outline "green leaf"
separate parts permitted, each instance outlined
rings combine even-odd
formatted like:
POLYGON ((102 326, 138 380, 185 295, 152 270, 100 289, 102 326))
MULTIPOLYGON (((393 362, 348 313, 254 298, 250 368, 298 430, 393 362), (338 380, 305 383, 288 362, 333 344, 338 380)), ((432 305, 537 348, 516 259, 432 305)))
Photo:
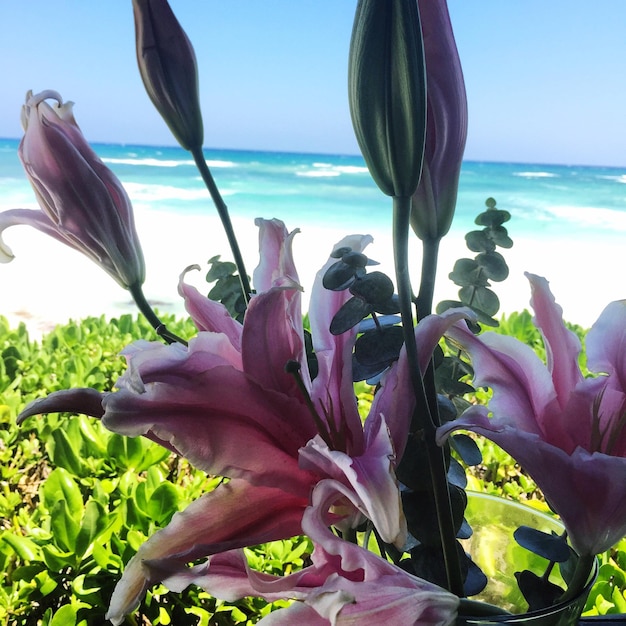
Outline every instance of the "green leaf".
POLYGON ((477 255, 476 260, 483 270, 488 279, 500 282, 506 279, 509 274, 509 269, 502 255, 497 252, 487 252, 477 255))
POLYGON ((42 556, 40 547, 29 538, 6 531, 1 535, 1 539, 10 546, 20 559, 25 562, 28 562, 41 560, 42 556))
POLYGON ((493 242, 497 245, 504 248, 510 248, 514 245, 512 239, 508 236, 508 232, 506 228, 501 226, 497 226, 492 228, 490 232, 493 242))
POLYGON ((448 276, 457 286, 488 286, 488 279, 475 259, 463 258, 456 261, 453 270, 448 276))
POLYGON ((570 549, 565 539, 557 535, 549 534, 527 526, 521 526, 514 531, 514 538, 518 544, 530 551, 550 561, 559 562, 566 562, 570 557, 570 549))
POLYGON ((466 464, 470 466, 475 465, 479 465, 482 461, 482 455, 474 439, 464 434, 457 434, 450 437, 450 442, 452 446, 466 464))
POLYGON ((75 442, 72 442, 63 428, 52 430, 51 436, 46 443, 46 448, 53 464, 54 465, 66 469, 75 476, 83 476, 85 473, 85 466, 81 459, 75 442))
POLYGON ((71 605, 65 605, 60 608, 54 615, 52 619, 49 624, 49 626, 75 626, 77 618, 77 610, 71 605))
POLYGON ((147 512, 149 515, 158 525, 162 526, 168 523, 172 516, 178 509, 180 497, 177 488, 172 484, 168 482, 163 482, 152 494, 148 501, 147 512))
POLYGON ((496 294, 487 287, 462 287, 459 291, 459 295, 462 302, 468 306, 475 307, 489 316, 495 315, 498 311, 500 307, 500 302, 496 294))
POLYGON ((469 249, 474 252, 486 252, 495 250, 495 245, 486 231, 486 230, 469 231, 465 236, 466 244, 469 249))
POLYGON ((107 451, 110 456, 114 458, 118 466, 125 470, 136 470, 142 463, 145 450, 148 442, 144 442, 140 437, 127 437, 114 433, 109 440, 107 444, 107 451))
POLYGON ((72 551, 62 551, 56 546, 51 544, 47 544, 42 547, 44 561, 48 568, 53 572, 59 572, 68 567, 73 567, 75 564, 75 559, 72 551))
POLYGON ((53 507, 50 512, 51 520, 51 530, 53 537, 53 541, 62 551, 74 552, 76 547, 76 540, 79 530, 79 526, 68 509, 66 500, 59 500, 53 507))
POLYGON ((48 510, 52 510, 59 501, 63 501, 67 503, 68 510, 72 512, 74 521, 80 520, 83 510, 83 498, 79 487, 67 470, 60 468, 56 468, 51 473, 43 484, 41 488, 44 504, 48 510))
POLYGON ((89 500, 85 506, 84 514, 75 542, 75 554, 80 558, 85 554, 95 539, 106 527, 108 522, 108 518, 102 506, 94 500, 89 500))
POLYGON ((76 417, 77 424, 87 451, 90 455, 98 457, 103 457, 107 454, 106 440, 108 439, 109 435, 97 431, 90 419, 83 415, 76 417))

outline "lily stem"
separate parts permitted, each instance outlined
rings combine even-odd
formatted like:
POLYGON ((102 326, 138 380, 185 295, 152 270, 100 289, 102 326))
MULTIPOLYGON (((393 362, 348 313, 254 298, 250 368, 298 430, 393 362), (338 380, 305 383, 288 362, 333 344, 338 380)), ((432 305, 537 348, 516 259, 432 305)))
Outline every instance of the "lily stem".
POLYGON ((595 556, 591 554, 579 556, 572 578, 565 593, 559 598, 559 602, 565 602, 579 595, 589 581, 589 577, 595 561, 595 556))
POLYGON ((212 199, 221 221, 229 243, 239 275, 240 283, 246 307, 249 302, 251 292, 251 288, 243 259, 227 207, 208 167, 201 147, 196 147, 191 149, 192 156, 212 199))
POLYGON ((412 309, 412 293, 409 273, 408 250, 409 221, 411 206, 411 197, 393 197, 393 228, 394 258, 399 301, 407 357, 416 404, 411 423, 411 433, 422 432, 426 447, 440 534, 449 590, 460 598, 464 596, 463 584, 452 513, 447 475, 443 450, 436 443, 435 436, 437 417, 433 418, 433 414, 437 415, 437 403, 433 385, 429 384, 430 398, 428 397, 419 366, 418 349, 415 339, 412 309))
POLYGON ((423 240, 423 251, 421 276, 419 292, 416 301, 416 305, 419 319, 431 314, 434 294, 439 247, 441 238, 423 240))
POLYGON ((128 288, 138 308, 155 330, 157 334, 161 337, 169 344, 177 342, 187 346, 187 341, 179 337, 175 334, 171 332, 156 314, 146 299, 141 284, 137 283, 128 288))

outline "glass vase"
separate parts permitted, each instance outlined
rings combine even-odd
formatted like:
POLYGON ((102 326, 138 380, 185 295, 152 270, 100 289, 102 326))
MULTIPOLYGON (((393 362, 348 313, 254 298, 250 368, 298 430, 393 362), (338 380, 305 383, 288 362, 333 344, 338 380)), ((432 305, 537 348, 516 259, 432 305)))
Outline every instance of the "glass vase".
MULTIPOLYGON (((464 547, 489 580, 486 588, 478 595, 470 599, 497 606, 508 612, 501 615, 475 616, 472 608, 462 605, 456 626, 469 626, 505 624, 536 626, 574 626, 578 623, 597 573, 597 560, 585 587, 580 594, 569 601, 557 604, 544 609, 529 612, 527 603, 518 587, 515 572, 529 570, 539 575, 543 574, 548 564, 546 560, 519 546, 513 537, 514 531, 521 526, 526 526, 550 533, 563 534, 564 528, 556 518, 523 504, 487 494, 468 492, 468 506, 466 510, 466 518, 473 530, 473 536, 464 542, 464 547)), ((550 574, 550 581, 566 588, 557 566, 550 574)))

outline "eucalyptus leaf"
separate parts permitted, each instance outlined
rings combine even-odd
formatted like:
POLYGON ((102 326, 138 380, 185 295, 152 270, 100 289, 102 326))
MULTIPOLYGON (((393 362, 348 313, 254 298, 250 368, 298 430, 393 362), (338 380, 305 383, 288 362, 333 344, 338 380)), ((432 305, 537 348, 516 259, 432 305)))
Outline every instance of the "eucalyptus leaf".
POLYGON ((485 230, 469 231, 465 236, 466 245, 472 252, 483 252, 492 251, 495 249, 495 245, 489 235, 485 230))
POLYGON ((356 341, 354 351, 355 358, 363 365, 388 365, 398 358, 402 346, 404 342, 404 336, 402 328, 398 326, 393 326, 363 333, 356 341))
POLYGON ((495 252, 487 252, 477 255, 476 260, 477 262, 483 270, 488 279, 500 282, 506 279, 509 274, 509 269, 501 253, 495 252))
POLYGON ((372 305, 381 305, 387 303, 393 295, 394 291, 394 286, 390 278, 382 272, 374 271, 355 281, 349 289, 352 294, 361 298, 368 303, 372 305))
POLYGON ((349 330, 358 324, 366 317, 372 313, 373 309, 371 304, 359 297, 353 296, 341 306, 333 318, 330 325, 330 332, 334 335, 339 335, 349 330))
POLYGON ((482 462, 482 455, 478 446, 473 438, 465 434, 461 433, 462 434, 456 434, 450 437, 449 440, 452 447, 459 455, 464 462, 469 466, 478 465, 482 462))
POLYGON ((526 549, 550 561, 561 563, 567 561, 570 557, 570 549, 565 539, 557 535, 546 533, 530 527, 522 526, 515 530, 514 537, 517 543, 526 549))
POLYGON ((479 310, 489 316, 495 315, 498 311, 500 307, 500 301, 496 294, 488 288, 483 286, 475 287, 462 287, 459 291, 459 295, 461 299, 466 305, 479 310))
POLYGON ((461 258, 456 261, 452 271, 448 276, 457 286, 473 286, 477 285, 488 286, 488 281, 487 277, 482 270, 480 265, 475 259, 461 258))
POLYGON ((495 226, 490 230, 491 237, 494 243, 499 246, 503 248, 510 248, 514 245, 512 239, 508 236, 508 232, 506 228, 502 226, 495 226))
POLYGON ((467 559, 467 574, 464 583, 464 591, 467 596, 471 596, 476 595, 483 591, 487 585, 488 581, 487 577, 477 564, 469 557, 467 559))
POLYGON ((357 275, 353 266, 347 264, 342 261, 338 261, 329 267, 323 276, 322 283, 324 288, 334 291, 341 291, 347 289, 356 280, 357 275))
POLYGON ((515 573, 519 588, 529 605, 529 611, 535 611, 555 604, 564 592, 564 589, 548 581, 528 570, 515 573))

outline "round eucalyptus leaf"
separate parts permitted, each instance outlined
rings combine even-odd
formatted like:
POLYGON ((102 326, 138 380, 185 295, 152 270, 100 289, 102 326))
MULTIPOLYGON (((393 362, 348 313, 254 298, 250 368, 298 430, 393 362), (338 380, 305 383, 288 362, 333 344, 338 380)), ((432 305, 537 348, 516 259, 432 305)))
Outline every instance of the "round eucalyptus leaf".
POLYGON ((402 328, 398 326, 390 327, 368 331, 362 334, 357 340, 355 344, 354 354, 356 359, 363 365, 372 365, 376 364, 387 365, 397 359, 404 341, 404 337, 402 328))
POLYGON ((474 439, 465 434, 457 434, 452 436, 449 440, 452 447, 466 464, 470 466, 479 465, 482 461, 482 455, 474 439))
POLYGON ((400 308, 399 299, 397 294, 393 294, 389 299, 383 302, 375 304, 375 310, 376 312, 386 316, 392 315, 396 315, 400 313, 400 308))
POLYGON ((465 236, 466 245, 472 252, 485 252, 495 250, 495 245, 485 230, 476 230, 468 232, 465 236))
POLYGON ((495 251, 493 252, 487 252, 477 255, 476 261, 482 268, 488 279, 498 282, 505 280, 508 277, 509 269, 502 255, 495 251))
POLYGON ((350 290, 352 294, 359 297, 373 305, 386 303, 393 296, 394 290, 394 286, 390 278, 381 272, 374 271, 357 280, 351 285, 350 290))
POLYGON ((514 245, 512 239, 508 236, 508 232, 506 228, 502 226, 498 226, 491 229, 491 237, 494 243, 499 246, 503 248, 510 248, 514 245))
POLYGON ((528 550, 550 561, 557 562, 564 562, 568 560, 570 556, 570 549, 565 539, 560 536, 543 532, 527 526, 521 526, 515 530, 513 536, 517 543, 528 550))
POLYGON ((322 282, 324 288, 335 291, 342 291, 349 287, 356 279, 355 268, 352 266, 347 264, 342 261, 338 261, 329 267, 323 277, 322 282))
POLYGON ((478 225, 489 227, 501 226, 504 223, 510 220, 511 214, 507 211, 498 209, 494 207, 495 208, 489 208, 484 212, 480 214, 476 217, 475 222, 478 225))
POLYGON ((358 252, 350 251, 341 257, 342 262, 354 268, 365 268, 368 264, 368 257, 363 254, 358 252))
POLYGON ((497 313, 500 307, 500 302, 496 294, 486 287, 478 286, 480 287, 462 287, 459 291, 459 295, 462 302, 471 307, 475 307, 488 315, 492 316, 497 313))
POLYGON ((357 297, 352 297, 342 305, 333 318, 331 322, 330 329, 331 334, 335 335, 339 335, 347 331, 357 325, 361 320, 372 312, 372 307, 369 303, 362 299, 357 297))
POLYGON ((481 271, 481 267, 475 259, 463 258, 456 261, 453 270, 449 275, 450 280, 459 286, 468 286, 477 285, 488 286, 488 277, 481 271))
POLYGON ((380 364, 376 363, 369 365, 363 365, 356 360, 353 354, 352 364, 353 382, 366 381, 371 384, 376 384, 377 380, 376 379, 390 366, 387 364, 380 364))

